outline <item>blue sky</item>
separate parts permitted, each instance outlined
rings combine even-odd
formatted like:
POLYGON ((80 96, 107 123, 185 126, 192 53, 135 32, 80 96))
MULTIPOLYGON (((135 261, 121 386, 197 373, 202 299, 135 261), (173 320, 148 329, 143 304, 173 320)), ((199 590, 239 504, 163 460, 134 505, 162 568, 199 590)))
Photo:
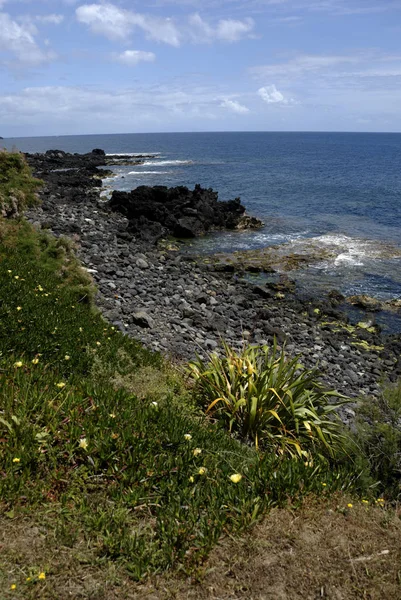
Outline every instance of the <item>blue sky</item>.
POLYGON ((150 0, 145 3, 127 0, 87 2, 80 0, 0 0, 0 136, 17 136, 131 132, 257 130, 310 131, 401 131, 401 0, 150 0))

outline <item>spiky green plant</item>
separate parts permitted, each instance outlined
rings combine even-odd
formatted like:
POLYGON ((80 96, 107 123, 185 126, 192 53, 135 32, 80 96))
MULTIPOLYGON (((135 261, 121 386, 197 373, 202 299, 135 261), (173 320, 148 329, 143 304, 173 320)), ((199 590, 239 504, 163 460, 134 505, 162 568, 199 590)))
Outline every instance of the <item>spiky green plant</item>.
POLYGON ((332 456, 343 448, 344 436, 337 414, 338 407, 349 400, 337 392, 326 390, 319 381, 317 371, 305 369, 297 357, 287 360, 284 349, 279 350, 276 341, 272 347, 246 346, 239 353, 223 342, 224 355, 220 357, 215 353, 211 354, 208 363, 198 358, 189 364, 189 372, 195 383, 194 388, 195 394, 210 415, 225 423, 230 432, 261 447, 273 447, 277 453, 307 459, 316 452, 332 456), (339 400, 334 404, 328 400, 333 396, 339 400))

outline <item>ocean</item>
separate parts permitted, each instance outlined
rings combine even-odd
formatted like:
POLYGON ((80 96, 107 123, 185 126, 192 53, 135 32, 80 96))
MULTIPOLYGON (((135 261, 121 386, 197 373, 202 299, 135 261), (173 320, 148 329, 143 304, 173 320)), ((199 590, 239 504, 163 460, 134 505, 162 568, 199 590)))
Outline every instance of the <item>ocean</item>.
POLYGON ((307 252, 309 247, 327 249, 330 256, 327 260, 290 274, 300 286, 314 293, 330 289, 337 289, 346 295, 365 294, 382 299, 401 298, 401 134, 233 132, 229 133, 193 133, 129 134, 19 138, 0 141, 7 148, 15 147, 22 151, 37 152, 55 149, 81 153, 100 147, 107 153, 133 154, 144 153, 153 155, 143 165, 112 168, 116 176, 105 181, 107 189, 129 190, 141 185, 185 185, 192 188, 196 183, 218 190, 220 200, 240 196, 249 213, 262 219, 266 225, 258 231, 215 234, 194 242, 190 250, 204 253, 250 249, 282 244, 286 252, 307 252))

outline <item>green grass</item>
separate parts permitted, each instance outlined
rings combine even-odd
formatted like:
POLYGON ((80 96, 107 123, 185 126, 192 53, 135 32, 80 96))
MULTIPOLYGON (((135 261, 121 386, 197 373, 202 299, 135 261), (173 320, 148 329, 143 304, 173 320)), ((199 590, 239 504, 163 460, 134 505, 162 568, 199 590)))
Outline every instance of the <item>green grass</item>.
POLYGON ((385 386, 380 397, 376 398, 365 397, 360 399, 357 414, 355 436, 355 440, 360 453, 366 465, 364 470, 370 473, 374 481, 378 482, 377 486, 379 493, 385 494, 387 498, 399 502, 401 495, 401 380, 399 382, 385 386))
POLYGON ((42 185, 42 181, 33 178, 30 169, 25 160, 23 154, 16 152, 8 152, 0 150, 0 215, 4 217, 13 217, 21 214, 28 208, 33 206, 38 203, 38 199, 37 192, 42 185))
MULTIPOLYGON (((66 244, 42 236, 25 223, 3 223, 0 228, 0 517, 18 522, 35 515, 52 520, 55 539, 73 549, 78 540, 92 549, 96 560, 117 562, 135 579, 170 568, 191 569, 203 559, 224 532, 242 530, 272 506, 298 506, 308 494, 330 494, 336 490, 358 491, 361 482, 350 464, 338 465, 333 459, 316 458, 311 462, 261 452, 234 439, 220 426, 194 407, 179 378, 162 359, 108 325, 93 307, 88 292, 90 283, 77 264, 66 244), (243 476, 237 484, 230 479, 234 473, 243 476)), ((21 565, 20 570, 22 581, 33 565, 21 565)))

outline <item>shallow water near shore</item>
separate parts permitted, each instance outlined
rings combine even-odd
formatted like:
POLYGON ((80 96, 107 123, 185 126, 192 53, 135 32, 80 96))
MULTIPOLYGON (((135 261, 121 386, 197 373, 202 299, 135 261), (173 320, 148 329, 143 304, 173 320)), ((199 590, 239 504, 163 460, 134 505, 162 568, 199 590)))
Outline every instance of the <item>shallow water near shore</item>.
POLYGON ((266 225, 258 231, 219 233, 192 242, 188 249, 192 253, 209 253, 253 249, 282 244, 285 251, 301 252, 309 243, 331 253, 330 258, 317 264, 307 265, 291 274, 301 288, 315 293, 334 288, 346 295, 365 294, 383 299, 401 298, 401 134, 291 133, 179 133, 173 134, 140 134, 54 137, 50 138, 20 138, 1 142, 8 147, 15 146, 23 151, 35 152, 55 148, 72 152, 86 152, 96 147, 103 148, 108 154, 137 155, 144 153, 152 156, 144 160, 142 164, 112 167, 115 176, 105 181, 107 188, 129 190, 140 185, 186 185, 190 187, 197 183, 218 190, 221 200, 240 196, 249 213, 262 218, 266 225))

